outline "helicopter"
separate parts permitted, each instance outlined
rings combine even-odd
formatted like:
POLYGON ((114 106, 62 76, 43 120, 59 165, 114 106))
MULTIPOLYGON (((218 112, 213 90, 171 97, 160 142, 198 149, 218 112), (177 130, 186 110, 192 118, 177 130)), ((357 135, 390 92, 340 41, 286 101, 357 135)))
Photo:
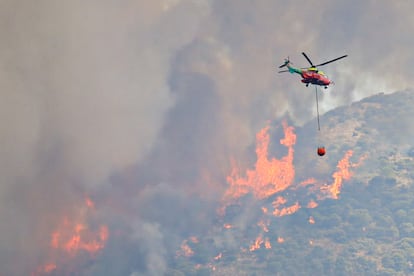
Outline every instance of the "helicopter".
POLYGON ((308 56, 302 51, 302 55, 307 59, 311 66, 312 67, 298 68, 293 67, 288 57, 283 64, 279 66, 279 68, 288 67, 288 70, 279 71, 279 73, 287 72, 300 74, 302 78, 301 82, 306 84, 306 88, 311 84, 321 86, 323 86, 326 90, 330 84, 334 84, 323 72, 317 69, 318 66, 322 66, 340 59, 347 57, 347 54, 342 56, 322 63, 317 65, 314 65, 308 56))

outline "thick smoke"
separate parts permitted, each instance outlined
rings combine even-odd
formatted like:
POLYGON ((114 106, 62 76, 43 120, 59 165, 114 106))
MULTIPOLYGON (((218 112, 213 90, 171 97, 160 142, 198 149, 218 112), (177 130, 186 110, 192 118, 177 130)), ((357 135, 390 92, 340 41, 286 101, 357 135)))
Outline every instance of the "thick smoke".
POLYGON ((64 215, 70 216, 75 206, 81 204, 84 193, 89 193, 105 183, 110 175, 140 161, 151 149, 162 124, 166 112, 173 103, 168 84, 170 60, 175 52, 191 40, 203 11, 201 6, 185 2, 181 8, 169 10, 162 2, 148 1, 144 6, 131 1, 120 3, 98 1, 61 3, 50 1, 33 2, 29 1, 2 1, 1 6, 3 24, 0 31, 2 36, 1 53, 2 62, 1 73, 1 109, 3 113, 1 169, 1 210, 0 217, 5 223, 1 223, 1 251, 0 266, 6 275, 28 275, 46 253, 52 230, 64 215), (182 30, 182 35, 176 36, 176 29, 182 30), (21 263, 17 267, 11 263, 21 263))
POLYGON ((382 1, 319 1, 315 4, 301 1, 218 1, 93 1, 4 1, 0 3, 1 22, 0 66, 2 126, 0 134, 2 144, 0 198, 1 237, 0 242, 0 274, 15 275, 29 274, 47 256, 51 231, 64 215, 71 216, 86 194, 90 194, 102 210, 100 219, 109 226, 111 235, 103 253, 85 273, 99 274, 106 270, 115 275, 159 275, 167 271, 168 262, 183 237, 203 232, 211 221, 224 186, 230 157, 238 159, 245 156, 247 147, 254 142, 254 134, 266 121, 287 113, 299 124, 307 120, 314 112, 314 94, 300 83, 298 76, 276 74, 277 67, 288 54, 296 66, 308 66, 299 52, 306 51, 315 63, 347 53, 350 57, 323 68, 336 83, 323 97, 322 111, 380 91, 391 92, 411 86, 412 38, 414 20, 410 14, 414 4, 382 1))

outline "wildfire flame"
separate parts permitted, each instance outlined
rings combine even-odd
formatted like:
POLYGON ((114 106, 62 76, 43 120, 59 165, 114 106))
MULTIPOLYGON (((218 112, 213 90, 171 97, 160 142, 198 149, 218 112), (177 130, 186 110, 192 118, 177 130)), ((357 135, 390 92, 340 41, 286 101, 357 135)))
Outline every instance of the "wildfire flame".
POLYGON ((247 170, 245 178, 240 177, 238 168, 234 167, 230 176, 226 178, 230 186, 225 195, 225 198, 237 199, 251 191, 257 199, 264 199, 286 189, 294 181, 295 171, 293 165, 293 157, 294 151, 293 146, 296 141, 296 136, 293 132, 293 127, 289 127, 286 123, 283 123, 285 138, 280 140, 280 143, 288 148, 288 154, 279 160, 274 158, 269 160, 268 155, 268 150, 270 139, 268 132, 269 126, 262 129, 256 136, 257 145, 256 150, 257 159, 254 170, 247 170))
POLYGON ((198 243, 199 241, 197 237, 196 236, 192 236, 188 239, 193 243, 198 243))
POLYGON ((94 209, 95 205, 93 201, 89 198, 85 198, 85 205, 79 209, 79 216, 71 220, 65 216, 56 230, 52 232, 50 240, 50 260, 46 264, 39 267, 32 275, 46 275, 58 270, 59 268, 58 263, 65 262, 61 259, 67 260, 75 257, 81 251, 87 252, 90 256, 94 256, 103 249, 109 236, 109 232, 107 226, 101 225, 97 231, 94 231, 88 226, 87 221, 88 210, 94 209))
POLYGON ((184 255, 182 256, 190 257, 194 255, 194 252, 188 244, 188 241, 186 240, 184 240, 181 245, 181 252, 179 252, 179 255, 184 255))
POLYGON ((279 206, 280 205, 274 202, 273 205, 275 209, 274 208, 273 215, 276 216, 280 216, 278 217, 289 215, 295 213, 298 209, 299 211, 300 207, 299 202, 296 202, 295 204, 288 207, 283 207, 285 208, 278 209, 279 206))
MULTIPOLYGON (((241 169, 234 162, 230 173, 227 179, 228 187, 223 196, 223 205, 218 209, 221 216, 225 214, 226 208, 248 194, 253 195, 253 198, 265 205, 261 207, 261 212, 262 216, 257 223, 260 232, 255 240, 253 240, 248 248, 241 248, 243 253, 253 252, 263 247, 267 249, 272 249, 271 241, 265 236, 271 233, 270 228, 271 216, 281 217, 293 214, 303 207, 311 209, 319 206, 318 202, 327 198, 338 199, 344 181, 349 180, 352 176, 351 169, 360 165, 364 157, 361 157, 358 163, 351 163, 350 160, 353 155, 351 150, 347 151, 342 159, 338 162, 336 171, 332 175, 333 180, 332 183, 324 183, 314 178, 310 178, 297 183, 295 183, 295 170, 293 162, 294 158, 294 146, 296 141, 296 137, 293 127, 288 126, 286 122, 283 122, 284 137, 279 141, 281 145, 287 148, 287 154, 279 159, 273 158, 269 158, 269 145, 270 141, 269 130, 269 126, 265 127, 256 134, 256 155, 257 159, 252 169, 247 169, 245 173, 241 173, 241 169), (312 194, 312 198, 301 199, 299 194, 312 194), (301 192, 296 190, 305 190, 306 193, 301 192)), ((181 246, 182 255, 188 256, 192 256, 194 253, 189 246, 186 239, 181 246)), ((285 238, 279 236, 275 242, 281 244, 285 242, 285 238)), ((225 222, 222 229, 231 229, 233 225, 225 222)), ((311 225, 315 223, 313 216, 309 216, 308 221, 311 225)), ((221 253, 212 259, 216 260, 222 257, 221 253)), ((193 240, 194 244, 199 240, 193 240)), ((311 246, 314 241, 310 241, 311 246)))
POLYGON ((352 157, 353 153, 354 152, 350 150, 348 151, 347 151, 343 159, 339 161, 337 167, 337 171, 333 173, 334 182, 329 186, 327 190, 328 190, 332 197, 332 198, 337 199, 340 192, 342 186, 343 180, 348 180, 351 178, 352 174, 349 169, 350 168, 354 166, 349 162, 350 157, 352 157))
POLYGON ((318 203, 313 200, 312 200, 308 203, 307 208, 311 209, 314 208, 316 208, 318 205, 318 203))
POLYGON ((263 244, 266 249, 271 249, 272 247, 269 238, 264 238, 264 240, 262 235, 259 235, 254 242, 250 247, 249 249, 251 252, 256 250, 260 248, 263 244))
POLYGON ((222 253, 219 253, 218 255, 214 257, 214 260, 218 260, 222 258, 222 253))
POLYGON ((76 254, 79 250, 83 250, 93 254, 99 251, 103 248, 106 241, 108 237, 108 230, 106 226, 101 226, 98 233, 89 233, 86 225, 78 223, 73 228, 69 237, 60 238, 61 236, 59 232, 52 233, 52 239, 51 243, 52 247, 57 249, 61 249, 71 254, 76 254), (86 236, 90 237, 95 236, 91 240, 87 240, 86 236))
POLYGON ((254 242, 250 247, 249 249, 250 251, 254 251, 260 248, 262 243, 264 242, 262 237, 263 236, 259 235, 254 242))
POLYGON ((226 229, 230 229, 233 228, 233 225, 227 223, 222 226, 226 229))
POLYGON ((37 269, 36 273, 32 273, 32 276, 39 275, 49 274, 57 268, 56 264, 52 263, 49 263, 42 266, 37 269))
POLYGON ((260 220, 258 224, 258 226, 260 226, 264 232, 269 232, 269 228, 268 227, 270 222, 269 220, 265 221, 264 220, 260 220))
POLYGON ((315 220, 314 220, 313 216, 310 216, 308 221, 309 221, 310 224, 315 224, 315 220))
MULTIPOLYGON (((275 198, 272 204, 273 210, 271 213, 275 216, 283 216, 290 215, 298 211, 302 206, 299 201, 288 203, 288 199, 279 193, 289 190, 287 189, 295 190, 302 187, 314 186, 318 190, 316 193, 317 198, 321 200, 327 197, 338 199, 344 181, 350 179, 352 175, 350 168, 357 167, 361 163, 362 157, 356 165, 349 162, 353 154, 351 150, 347 151, 342 159, 338 162, 337 169, 332 175, 333 179, 332 184, 327 184, 323 185, 314 178, 307 179, 296 185, 294 184, 295 170, 293 163, 294 153, 293 147, 296 141, 296 136, 292 127, 283 122, 284 138, 280 140, 280 144, 288 148, 288 153, 279 160, 275 158, 269 159, 268 152, 270 137, 268 133, 269 126, 265 127, 256 134, 256 150, 257 160, 253 169, 246 170, 245 176, 240 176, 239 168, 234 165, 227 179, 229 186, 224 196, 224 202, 233 201, 249 193, 259 200, 275 196, 275 198)), ((313 199, 303 206, 309 208, 316 208, 319 204, 313 199)), ((268 214, 268 208, 262 207, 263 214, 268 214)))
POLYGON ((88 197, 86 197, 85 200, 86 206, 89 208, 94 208, 95 206, 93 201, 88 197))
POLYGON ((271 244, 268 237, 267 239, 266 237, 265 242, 265 248, 267 249, 271 249, 272 248, 271 244))

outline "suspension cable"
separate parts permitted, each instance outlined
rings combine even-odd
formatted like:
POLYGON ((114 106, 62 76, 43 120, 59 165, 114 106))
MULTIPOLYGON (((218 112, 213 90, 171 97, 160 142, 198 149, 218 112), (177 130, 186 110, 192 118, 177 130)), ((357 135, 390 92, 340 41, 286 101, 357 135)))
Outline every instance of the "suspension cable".
POLYGON ((318 129, 320 132, 320 126, 319 113, 318 98, 318 92, 316 84, 315 86, 315 91, 316 99, 317 115, 317 119, 318 129))

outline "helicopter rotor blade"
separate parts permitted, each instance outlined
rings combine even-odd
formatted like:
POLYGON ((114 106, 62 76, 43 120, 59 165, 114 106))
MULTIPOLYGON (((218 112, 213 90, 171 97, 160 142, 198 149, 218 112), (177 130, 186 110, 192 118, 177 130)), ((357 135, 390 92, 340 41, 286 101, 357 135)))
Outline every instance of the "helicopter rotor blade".
POLYGON ((349 55, 344 55, 342 56, 329 61, 316 65, 317 66, 322 66, 327 64, 338 60, 344 58, 348 56, 349 55))
POLYGON ((307 55, 303 52, 302 53, 304 57, 305 57, 312 67, 315 67, 312 62, 307 55))
POLYGON ((289 72, 289 70, 282 70, 277 73, 289 72))

